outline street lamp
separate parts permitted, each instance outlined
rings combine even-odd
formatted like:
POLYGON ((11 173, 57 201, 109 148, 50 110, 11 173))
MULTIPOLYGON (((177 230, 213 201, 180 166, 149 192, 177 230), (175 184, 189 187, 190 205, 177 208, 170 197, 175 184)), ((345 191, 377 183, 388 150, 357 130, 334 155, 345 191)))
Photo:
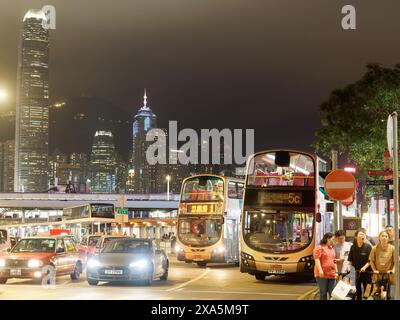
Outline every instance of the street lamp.
POLYGON ((171 176, 169 175, 166 176, 167 186, 167 199, 169 202, 170 198, 170 184, 171 176))

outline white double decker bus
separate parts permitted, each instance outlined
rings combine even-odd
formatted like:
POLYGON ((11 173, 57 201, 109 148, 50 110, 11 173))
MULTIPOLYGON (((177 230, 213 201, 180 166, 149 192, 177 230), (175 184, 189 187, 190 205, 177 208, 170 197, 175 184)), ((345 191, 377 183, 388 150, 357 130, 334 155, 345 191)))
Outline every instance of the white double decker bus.
POLYGON ((239 179, 215 175, 206 174, 188 177, 184 180, 182 186, 178 215, 177 248, 177 257, 179 261, 194 262, 200 266, 204 266, 208 263, 216 262, 239 263, 239 247, 240 219, 242 199, 244 187, 244 181, 239 179))
POLYGON ((304 152, 291 150, 270 150, 253 154, 249 159, 247 164, 246 181, 242 214, 240 272, 252 274, 259 280, 264 280, 267 275, 288 274, 312 274, 314 263, 312 253, 314 248, 330 225, 329 216, 325 212, 327 201, 323 192, 323 178, 318 172, 326 172, 326 162, 315 155, 304 152))

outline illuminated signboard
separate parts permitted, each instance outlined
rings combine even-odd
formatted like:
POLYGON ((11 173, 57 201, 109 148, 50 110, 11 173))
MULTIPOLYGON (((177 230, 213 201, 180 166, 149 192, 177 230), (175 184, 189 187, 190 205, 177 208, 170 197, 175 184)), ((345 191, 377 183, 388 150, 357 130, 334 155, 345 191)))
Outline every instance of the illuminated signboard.
POLYGON ((258 203, 261 205, 276 205, 280 204, 285 205, 297 205, 301 206, 302 204, 302 193, 300 192, 259 192, 258 195, 258 203))

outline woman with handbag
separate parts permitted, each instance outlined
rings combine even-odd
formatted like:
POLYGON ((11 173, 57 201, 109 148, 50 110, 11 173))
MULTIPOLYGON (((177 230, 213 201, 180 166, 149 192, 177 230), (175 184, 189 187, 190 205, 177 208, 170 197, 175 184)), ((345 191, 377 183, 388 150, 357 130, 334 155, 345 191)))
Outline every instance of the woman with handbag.
POLYGON ((333 241, 334 237, 333 233, 327 232, 323 237, 319 245, 314 248, 313 254, 315 262, 314 271, 314 275, 319 287, 320 295, 320 300, 327 300, 327 294, 331 295, 336 283, 336 280, 338 276, 337 266, 335 263, 335 252, 333 248, 333 241))

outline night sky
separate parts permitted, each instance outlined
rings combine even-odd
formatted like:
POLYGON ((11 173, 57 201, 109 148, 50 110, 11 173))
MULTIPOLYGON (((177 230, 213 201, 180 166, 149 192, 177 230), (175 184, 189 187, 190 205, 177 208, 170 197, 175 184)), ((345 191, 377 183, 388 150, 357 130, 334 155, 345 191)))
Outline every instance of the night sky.
MULTIPOLYGON (((52 102, 82 95, 98 96, 133 114, 141 107, 144 87, 148 92, 148 104, 159 117, 159 127, 167 127, 167 120, 177 120, 181 128, 255 128, 256 150, 274 147, 288 147, 309 150, 315 131, 319 126, 319 105, 329 97, 330 92, 360 78, 368 62, 377 62, 390 67, 400 62, 400 1, 396 0, 309 0, 53 0, 0 0, 0 85, 15 95, 18 45, 23 15, 31 8, 40 8, 46 4, 53 4, 57 11, 57 29, 51 31, 50 89, 52 102), (341 27, 341 7, 351 3, 357 8, 357 31, 344 31, 341 27)), ((11 101, 10 108, 16 105, 11 101)))

